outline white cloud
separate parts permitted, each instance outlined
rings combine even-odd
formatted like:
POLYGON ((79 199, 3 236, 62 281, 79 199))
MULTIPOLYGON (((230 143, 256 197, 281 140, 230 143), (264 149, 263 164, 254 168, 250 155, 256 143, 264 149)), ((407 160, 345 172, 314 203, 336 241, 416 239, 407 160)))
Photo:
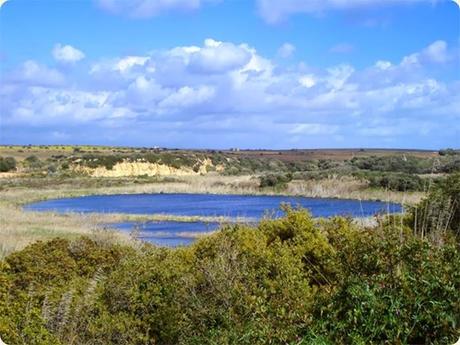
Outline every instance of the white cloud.
MULTIPOLYGON (((137 67, 143 67, 149 61, 149 57, 145 56, 126 56, 126 57, 99 62, 91 65, 89 73, 92 74, 100 74, 117 72, 121 74, 128 74, 137 67)), ((149 70, 153 72, 156 68, 152 65, 148 66, 149 70)))
POLYGON ((447 46, 436 42, 410 56, 416 57, 417 69, 409 68, 404 61, 398 64, 383 59, 366 68, 358 69, 345 63, 323 69, 305 65, 277 66, 275 61, 260 55, 255 48, 244 43, 238 44, 207 39, 201 46, 182 46, 141 56, 124 56, 94 63, 89 68, 88 73, 68 81, 56 70, 29 60, 3 79, 0 88, 0 101, 2 105, 2 121, 19 126, 54 126, 53 131, 62 132, 68 125, 89 124, 111 127, 129 123, 143 130, 161 128, 171 130, 207 132, 219 131, 238 132, 257 137, 261 144, 276 137, 285 143, 295 139, 300 143, 309 135, 329 134, 333 137, 367 137, 381 127, 380 137, 390 137, 416 130, 410 123, 424 123, 424 132, 439 130, 440 118, 452 124, 443 129, 448 133, 456 130, 452 123, 460 122, 460 83, 438 80, 432 71, 448 52, 447 46), (398 127, 398 132, 389 129, 398 127))
POLYGON ((216 0, 128 0, 130 1, 122 0, 97 0, 100 7, 110 13, 125 15, 137 18, 146 18, 155 16, 165 12, 174 11, 186 11, 195 10, 201 7, 205 2, 216 2, 216 0))
POLYGON ((328 11, 341 10, 350 10, 363 8, 404 5, 407 5, 419 3, 432 3, 437 1, 435 0, 351 0, 274 0, 257 0, 258 9, 263 18, 270 23, 276 23, 284 20, 292 15, 303 13, 304 14, 316 14, 328 11))
POLYGON ((202 73, 220 73, 239 68, 245 65, 249 62, 251 55, 247 48, 243 45, 237 46, 231 43, 227 43, 216 41, 212 39, 206 39, 203 47, 195 51, 191 51, 189 55, 189 67, 194 71, 202 73))
POLYGON ((316 83, 314 76, 310 74, 311 75, 304 75, 299 78, 299 82, 301 85, 306 87, 309 88, 313 87, 316 83))
POLYGON ((128 56, 119 60, 118 60, 115 66, 115 70, 117 70, 121 72, 124 72, 128 70, 134 66, 138 65, 143 66, 149 58, 148 57, 136 56, 128 56))
POLYGON ((204 102, 209 100, 213 97, 215 92, 213 88, 209 86, 202 86, 194 88, 188 86, 184 86, 179 89, 160 102, 159 105, 160 108, 181 109, 190 107, 204 102))
POLYGON ((66 45, 56 44, 53 49, 52 52, 54 59, 60 62, 69 63, 74 63, 81 60, 85 58, 85 54, 81 51, 69 45, 66 45))
POLYGON ((292 44, 287 42, 280 46, 277 53, 280 57, 284 58, 288 58, 292 56, 296 49, 296 47, 292 44))
POLYGON ((448 47, 447 42, 440 40, 434 42, 428 46, 420 52, 414 53, 404 57, 401 64, 404 66, 418 66, 422 64, 432 63, 435 64, 442 64, 447 62, 451 58, 448 51, 448 47))
POLYGON ((326 79, 327 83, 334 89, 337 90, 343 88, 347 81, 354 72, 354 68, 349 65, 343 64, 338 66, 334 67, 328 69, 328 75, 326 79))
POLYGON ((429 61, 436 63, 445 63, 448 59, 449 58, 447 50, 447 45, 446 41, 438 40, 428 46, 422 53, 429 61))
POLYGON ((63 84, 66 78, 58 71, 54 69, 50 68, 35 61, 31 60, 27 60, 16 70, 11 73, 7 78, 11 81, 18 83, 23 83, 28 85, 39 86, 58 86, 63 84))
POLYGON ((382 60, 380 60, 376 62, 375 67, 376 67, 381 70, 387 70, 391 68, 392 67, 392 63, 388 61, 382 60))

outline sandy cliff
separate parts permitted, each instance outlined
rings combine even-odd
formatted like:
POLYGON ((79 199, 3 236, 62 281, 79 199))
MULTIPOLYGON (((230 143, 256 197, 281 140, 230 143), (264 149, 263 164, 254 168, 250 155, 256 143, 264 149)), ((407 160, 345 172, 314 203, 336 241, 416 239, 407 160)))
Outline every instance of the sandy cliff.
POLYGON ((153 163, 142 161, 131 162, 127 161, 115 164, 111 170, 103 166, 95 168, 91 168, 82 166, 75 166, 74 170, 80 173, 84 173, 94 177, 119 177, 140 176, 144 175, 149 176, 167 176, 171 175, 178 176, 203 175, 208 173, 208 168, 213 166, 211 160, 207 159, 194 169, 190 167, 183 167, 177 168, 163 164, 153 163))

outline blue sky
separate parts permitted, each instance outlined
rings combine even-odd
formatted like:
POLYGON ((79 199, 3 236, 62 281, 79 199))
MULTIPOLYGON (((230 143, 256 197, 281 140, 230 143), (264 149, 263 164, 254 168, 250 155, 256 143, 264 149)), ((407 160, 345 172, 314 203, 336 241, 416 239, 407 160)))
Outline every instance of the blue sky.
POLYGON ((450 0, 149 0, 42 1, 9 0, 0 10, 0 144, 89 144, 207 148, 245 147, 254 148, 385 147, 424 148, 460 147, 460 8, 450 0))

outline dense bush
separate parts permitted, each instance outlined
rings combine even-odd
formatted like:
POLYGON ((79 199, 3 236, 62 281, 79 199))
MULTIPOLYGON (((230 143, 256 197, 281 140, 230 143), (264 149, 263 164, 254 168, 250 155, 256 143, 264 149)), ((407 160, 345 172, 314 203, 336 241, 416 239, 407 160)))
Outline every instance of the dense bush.
POLYGON ((449 173, 460 172, 460 155, 458 156, 456 156, 452 159, 448 161, 441 167, 440 167, 439 171, 443 173, 449 173))
POLYGON ((287 183, 291 181, 292 179, 292 174, 288 173, 289 174, 268 174, 260 177, 260 181, 259 186, 260 188, 271 187, 278 188, 282 188, 286 187, 287 183))
POLYGON ((448 149, 442 149, 438 152, 440 156, 443 156, 456 155, 460 154, 460 150, 455 150, 451 148, 446 148, 448 149))
POLYGON ((16 170, 16 160, 12 157, 5 157, 7 158, 0 157, 0 172, 10 172, 8 171, 16 170))
POLYGON ((80 159, 82 164, 86 166, 91 168, 104 167, 109 170, 112 170, 115 165, 123 161, 124 157, 120 155, 100 155, 88 154, 84 154, 80 159))
POLYGON ((391 220, 372 230, 359 229, 349 219, 314 220, 306 211, 286 209, 286 217, 275 220, 264 220, 256 227, 230 226, 185 248, 171 249, 147 246, 137 250, 102 244, 86 239, 71 242, 62 240, 34 244, 0 262, 0 333, 7 344, 322 344, 451 344, 460 336, 460 249, 446 233, 442 247, 413 235, 412 229, 391 220))
POLYGON ((386 171, 407 173, 416 174, 430 173, 433 169, 434 161, 430 159, 413 157, 414 156, 385 156, 381 157, 373 156, 368 157, 356 157, 349 161, 352 165, 360 169, 374 171, 386 171))
POLYGON ((28 168, 29 169, 35 170, 43 168, 44 164, 36 155, 31 155, 25 158, 23 163, 24 167, 28 168))
POLYGON ((423 179, 416 175, 411 174, 399 173, 392 173, 388 172, 384 173, 375 172, 373 173, 358 173, 354 175, 365 179, 369 181, 369 186, 376 188, 382 188, 395 191, 421 191, 425 190, 427 183, 423 179))

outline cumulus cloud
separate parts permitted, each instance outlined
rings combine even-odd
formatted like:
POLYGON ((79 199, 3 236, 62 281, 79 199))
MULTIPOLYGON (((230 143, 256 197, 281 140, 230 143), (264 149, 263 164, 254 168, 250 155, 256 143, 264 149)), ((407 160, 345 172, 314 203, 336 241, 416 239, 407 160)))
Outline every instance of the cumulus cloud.
POLYGON ((237 46, 231 43, 227 43, 216 41, 212 39, 206 39, 204 43, 204 47, 194 50, 190 50, 188 65, 194 71, 202 73, 220 73, 235 69, 244 66, 249 62, 251 55, 248 48, 244 45, 237 46))
POLYGON ((317 14, 329 11, 344 10, 349 10, 363 8, 390 6, 407 5, 419 3, 432 3, 437 1, 435 0, 394 0, 390 1, 386 0, 285 0, 281 1, 277 0, 257 0, 257 6, 262 17, 269 23, 276 23, 284 20, 292 15, 299 14, 317 14))
POLYGON ((216 2, 216 0, 132 0, 128 1, 124 0, 96 0, 102 9, 114 14, 119 14, 137 18, 146 18, 155 16, 165 12, 174 11, 186 11, 195 10, 201 7, 205 2, 216 2))
POLYGON ((441 64, 446 62, 451 58, 448 51, 448 47, 447 42, 440 40, 434 42, 420 52, 414 53, 404 57, 401 63, 406 66, 417 66, 428 63, 441 64))
MULTIPOLYGON (((382 59, 370 66, 358 69, 350 64, 340 64, 324 68, 317 68, 303 64, 277 66, 276 62, 258 53, 254 47, 244 43, 222 42, 208 38, 203 44, 195 46, 181 46, 140 56, 123 56, 90 64, 84 80, 74 79, 68 81, 56 70, 29 60, 4 77, 0 87, 0 99, 3 123, 11 128, 32 126, 52 128, 54 132, 64 132, 68 126, 96 126, 101 130, 109 128, 111 133, 117 133, 116 127, 145 133, 145 137, 155 136, 162 139, 164 146, 180 134, 203 138, 203 146, 230 145, 236 137, 242 144, 273 146, 275 142, 283 146, 307 144, 313 137, 315 145, 337 145, 339 138, 352 136, 348 144, 356 140, 357 146, 362 146, 363 140, 421 135, 433 135, 442 128, 445 138, 454 138, 460 128, 452 123, 460 123, 460 81, 440 81, 432 71, 449 58, 449 48, 439 40, 397 62, 382 59), (406 65, 410 59, 414 60, 411 66, 406 65), (445 119, 450 125, 441 125, 445 119), (424 124, 417 128, 414 123, 424 124)), ((136 134, 132 140, 140 140, 141 134, 136 134)))
POLYGON ((299 78, 299 83, 303 86, 309 88, 313 87, 316 83, 315 78, 314 76, 310 74, 311 75, 304 75, 299 78))
POLYGON ((280 46, 280 47, 277 52, 280 57, 284 58, 288 58, 292 56, 296 49, 294 45, 287 42, 280 46))
POLYGON ((376 62, 375 67, 381 70, 387 70, 391 68, 393 66, 391 62, 390 61, 380 60, 376 62))
MULTIPOLYGON (((89 73, 94 75, 101 74, 109 74, 118 73, 122 75, 128 75, 137 69, 143 69, 144 65, 149 61, 149 57, 145 56, 127 56, 125 57, 99 62, 92 64, 89 73)), ((155 66, 150 66, 149 69, 153 71, 155 66)))
POLYGON ((48 67, 37 62, 33 60, 27 60, 18 68, 8 75, 6 77, 7 82, 22 83, 27 85, 36 86, 56 86, 61 85, 65 82, 65 77, 58 70, 48 67))
POLYGON ((56 44, 52 50, 52 54, 55 60, 59 62, 68 63, 74 63, 81 60, 85 58, 85 54, 81 51, 69 45, 56 44))

